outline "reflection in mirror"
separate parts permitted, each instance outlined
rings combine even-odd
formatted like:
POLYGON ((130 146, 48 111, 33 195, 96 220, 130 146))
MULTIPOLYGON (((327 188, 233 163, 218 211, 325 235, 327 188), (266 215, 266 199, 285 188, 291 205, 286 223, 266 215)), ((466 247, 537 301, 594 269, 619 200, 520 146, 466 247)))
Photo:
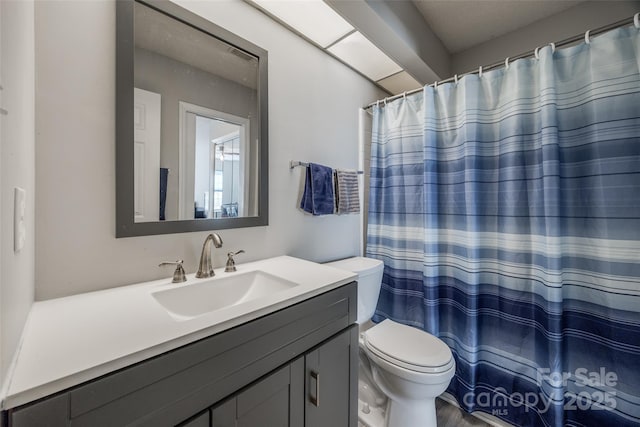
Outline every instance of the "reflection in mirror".
POLYGON ((257 208, 253 199, 239 200, 238 195, 256 193, 251 187, 251 152, 257 149, 247 142, 247 136, 252 133, 251 118, 257 116, 257 58, 205 33, 144 5, 135 3, 135 33, 134 82, 136 90, 134 117, 136 123, 135 154, 135 205, 149 208, 135 211, 135 221, 211 219, 229 217, 256 216, 257 208), (224 161, 224 149, 230 147, 223 139, 226 126, 238 134, 235 165, 235 182, 229 170, 233 169, 231 160, 224 161), (218 139, 218 169, 211 146, 213 139, 218 139), (240 167, 243 171, 242 180, 239 173, 240 167), (152 203, 157 209, 149 209, 152 203), (223 164, 228 171, 223 173, 223 164))
POLYGON ((181 151, 183 160, 181 168, 185 176, 180 178, 180 182, 184 184, 180 190, 180 219, 209 218, 224 218, 248 216, 254 216, 256 212, 249 212, 248 206, 254 204, 248 203, 250 191, 246 191, 248 179, 248 139, 249 121, 243 118, 180 102, 181 124, 181 151), (194 183, 189 181, 194 176, 194 183))
MULTIPOLYGON (((127 148, 124 142, 118 141, 118 235, 155 234, 258 225, 266 225, 266 138, 266 51, 169 2, 143 1, 118 2, 118 60, 125 64, 131 54, 132 89, 122 83, 129 79, 126 68, 118 68, 118 109, 133 115, 132 148, 127 148), (132 183, 124 182, 124 168, 133 165, 132 183), (122 108, 128 90, 133 90, 132 107, 122 108), (122 221, 121 217, 128 208, 131 220, 122 221)), ((118 120, 118 135, 126 134, 128 120, 118 120)))

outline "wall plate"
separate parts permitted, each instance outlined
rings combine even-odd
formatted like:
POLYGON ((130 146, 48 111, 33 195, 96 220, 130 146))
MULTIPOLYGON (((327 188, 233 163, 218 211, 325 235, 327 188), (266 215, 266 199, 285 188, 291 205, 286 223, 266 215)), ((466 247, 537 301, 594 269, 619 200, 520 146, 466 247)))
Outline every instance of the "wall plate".
POLYGON ((25 221, 26 205, 26 190, 15 186, 14 193, 14 252, 19 252, 24 246, 26 238, 26 225, 25 221))

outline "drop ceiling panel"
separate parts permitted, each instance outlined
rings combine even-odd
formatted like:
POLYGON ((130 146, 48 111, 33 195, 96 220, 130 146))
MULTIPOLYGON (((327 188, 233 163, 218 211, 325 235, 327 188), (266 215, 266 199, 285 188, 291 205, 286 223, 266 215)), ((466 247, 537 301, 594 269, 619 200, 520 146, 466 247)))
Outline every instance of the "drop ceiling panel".
POLYGON ((257 5, 324 48, 350 32, 353 31, 353 27, 338 14, 334 10, 321 0, 298 0, 294 1, 272 0, 251 0, 257 5))
POLYGON ((377 83, 394 95, 413 90, 420 88, 422 85, 412 77, 405 71, 401 72, 393 75, 379 81, 377 83))
POLYGON ((327 50, 372 80, 377 81, 403 70, 394 62, 361 34, 359 32, 355 32, 332 46, 327 50))

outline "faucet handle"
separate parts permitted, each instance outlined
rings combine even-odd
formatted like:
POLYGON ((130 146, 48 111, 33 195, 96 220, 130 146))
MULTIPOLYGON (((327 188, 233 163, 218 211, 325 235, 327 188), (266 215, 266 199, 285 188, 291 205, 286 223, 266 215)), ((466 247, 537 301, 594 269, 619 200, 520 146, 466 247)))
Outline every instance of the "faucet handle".
POLYGON ((245 252, 244 250, 240 250, 236 252, 228 252, 227 254, 228 258, 225 269, 225 272, 234 272, 237 270, 235 264, 233 257, 234 256, 245 252))
POLYGON ((172 265, 176 266, 173 276, 172 283, 181 283, 187 281, 186 277, 185 272, 183 268, 183 260, 178 260, 173 262, 167 261, 161 262, 158 266, 172 265))

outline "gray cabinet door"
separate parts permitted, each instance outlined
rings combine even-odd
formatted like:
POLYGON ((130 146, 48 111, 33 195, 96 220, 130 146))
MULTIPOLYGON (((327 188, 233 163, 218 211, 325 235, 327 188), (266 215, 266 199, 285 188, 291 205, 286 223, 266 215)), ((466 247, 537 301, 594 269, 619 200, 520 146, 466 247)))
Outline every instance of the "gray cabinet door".
POLYGON ((303 403, 304 386, 303 382, 304 368, 304 361, 302 357, 269 375, 223 403, 213 408, 212 413, 212 427, 255 427, 259 426, 280 427, 302 427, 304 422, 303 403))
POLYGON ((212 427, 357 427, 357 421, 357 341, 357 326, 355 325, 338 334, 311 351, 242 391, 211 410, 212 427))
POLYGON ((337 335, 305 355, 305 427, 357 427, 357 369, 357 326, 354 326, 337 335))

